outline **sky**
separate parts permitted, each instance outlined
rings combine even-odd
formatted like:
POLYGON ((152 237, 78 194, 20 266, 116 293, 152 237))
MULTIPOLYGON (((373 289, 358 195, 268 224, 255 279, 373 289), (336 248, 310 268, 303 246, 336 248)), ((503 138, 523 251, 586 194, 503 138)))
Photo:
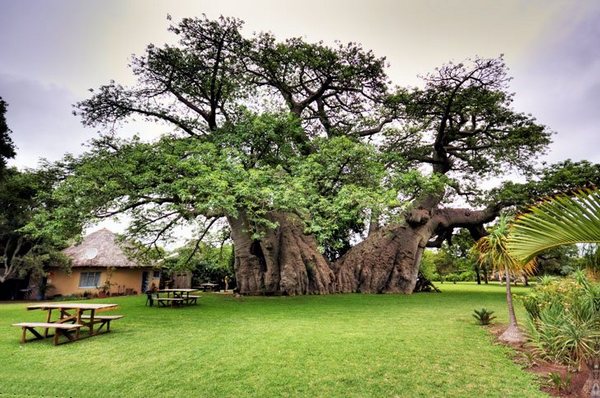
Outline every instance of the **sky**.
MULTIPOLYGON (((503 53, 512 77, 511 91, 515 92, 515 109, 532 115, 556 132, 550 151, 543 159, 551 163, 566 159, 600 161, 600 110, 600 2, 593 0, 368 0, 305 0, 301 1, 271 0, 168 1, 146 0, 0 0, 0 95, 9 105, 7 119, 17 150, 17 157, 9 163, 21 168, 36 166, 41 158, 58 161, 66 152, 78 154, 85 150, 84 143, 97 135, 97 130, 83 127, 77 117, 72 115, 72 105, 90 95, 89 90, 113 80, 126 84, 134 82, 128 66, 131 54, 143 54, 146 45, 173 42, 174 36, 167 31, 169 13, 175 22, 184 17, 206 15, 213 19, 221 15, 238 17, 245 21, 244 33, 248 36, 257 31, 271 31, 281 39, 300 36, 309 41, 356 42, 388 59, 391 82, 403 86, 417 86, 421 83, 418 77, 449 61, 460 61, 473 56, 495 57, 503 53)), ((130 135, 137 131, 142 137, 153 138, 164 132, 155 126, 138 124, 124 127, 120 134, 130 135)))

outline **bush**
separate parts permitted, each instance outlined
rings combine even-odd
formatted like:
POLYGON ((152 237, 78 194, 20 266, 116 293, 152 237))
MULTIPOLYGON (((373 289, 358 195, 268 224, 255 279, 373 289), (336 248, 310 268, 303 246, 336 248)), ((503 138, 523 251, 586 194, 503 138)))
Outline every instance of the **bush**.
POLYGON ((473 317, 477 320, 480 325, 489 325, 492 320, 496 318, 497 317, 493 316, 494 311, 489 311, 485 308, 480 309, 482 310, 474 310, 473 317))
POLYGON ((533 289, 532 293, 522 299, 528 315, 528 336, 538 355, 545 359, 565 364, 578 366, 584 360, 600 355, 600 284, 594 284, 588 280, 583 272, 577 272, 571 277, 559 279, 555 278, 545 278, 533 289))
POLYGON ((449 273, 451 274, 447 274, 445 279, 454 283, 455 285, 456 283, 456 282, 460 280, 458 275, 453 273, 449 273))
POLYGON ((476 275, 475 271, 469 270, 470 271, 465 271, 461 273, 458 275, 458 279, 461 281, 467 282, 468 281, 473 281, 476 279, 476 275))

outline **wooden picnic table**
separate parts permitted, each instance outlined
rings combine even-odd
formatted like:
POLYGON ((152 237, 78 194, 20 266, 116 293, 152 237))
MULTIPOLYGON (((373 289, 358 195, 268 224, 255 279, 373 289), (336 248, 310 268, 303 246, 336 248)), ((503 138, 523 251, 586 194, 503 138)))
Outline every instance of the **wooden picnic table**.
POLYGON ((192 295, 189 294, 196 291, 199 289, 187 288, 172 288, 166 289, 157 290, 156 293, 157 294, 156 299, 159 305, 167 306, 165 305, 170 303, 170 306, 174 306, 186 304, 197 304, 197 300, 200 296, 192 295), (161 297, 159 293, 166 293, 166 297, 161 297))
POLYGON ((43 337, 48 337, 48 331, 53 327, 56 331, 55 344, 57 344, 57 339, 59 330, 68 330, 73 329, 75 335, 74 337, 67 333, 63 334, 71 341, 81 339, 80 328, 85 328, 89 331, 86 337, 90 337, 99 334, 101 329, 106 325, 106 332, 110 332, 110 321, 122 318, 122 315, 105 316, 97 315, 97 313, 112 310, 118 308, 118 304, 75 303, 77 302, 54 302, 52 303, 41 303, 28 306, 26 310, 42 310, 47 311, 47 318, 45 323, 22 323, 14 325, 23 327, 23 335, 22 342, 25 338, 25 329, 30 330, 38 338, 42 338, 41 334, 36 333, 34 327, 40 327, 45 329, 43 337), (97 324, 101 324, 95 331, 93 327, 97 324))
POLYGON ((200 284, 200 288, 204 291, 215 291, 218 289, 219 285, 214 283, 206 282, 208 283, 204 283, 200 284))

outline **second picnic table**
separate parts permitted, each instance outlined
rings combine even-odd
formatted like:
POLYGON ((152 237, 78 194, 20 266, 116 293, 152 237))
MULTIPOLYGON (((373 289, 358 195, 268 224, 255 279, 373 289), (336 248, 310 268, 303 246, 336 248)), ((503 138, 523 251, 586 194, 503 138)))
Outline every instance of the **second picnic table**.
POLYGON ((190 293, 198 291, 197 289, 187 288, 172 288, 168 289, 164 289, 158 290, 156 292, 157 295, 156 300, 159 306, 168 306, 166 305, 175 306, 189 304, 197 304, 197 299, 200 297, 196 295, 190 295, 190 293), (160 293, 166 293, 166 297, 160 295, 160 293))

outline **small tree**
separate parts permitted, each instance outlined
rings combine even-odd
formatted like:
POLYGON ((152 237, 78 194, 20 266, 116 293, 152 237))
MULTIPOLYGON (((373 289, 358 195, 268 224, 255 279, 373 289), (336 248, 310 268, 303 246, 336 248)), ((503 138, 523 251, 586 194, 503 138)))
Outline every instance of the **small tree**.
POLYGON ((500 218, 496 226, 492 229, 488 235, 480 239, 475 245, 475 249, 478 254, 478 260, 481 265, 487 265, 493 270, 497 270, 504 273, 506 282, 506 297, 508 309, 509 321, 509 325, 505 332, 499 337, 504 342, 519 343, 525 341, 523 334, 519 329, 514 309, 510 281, 510 274, 519 272, 524 273, 531 273, 535 267, 535 262, 531 260, 527 262, 522 262, 513 257, 507 248, 509 219, 505 214, 500 218))

